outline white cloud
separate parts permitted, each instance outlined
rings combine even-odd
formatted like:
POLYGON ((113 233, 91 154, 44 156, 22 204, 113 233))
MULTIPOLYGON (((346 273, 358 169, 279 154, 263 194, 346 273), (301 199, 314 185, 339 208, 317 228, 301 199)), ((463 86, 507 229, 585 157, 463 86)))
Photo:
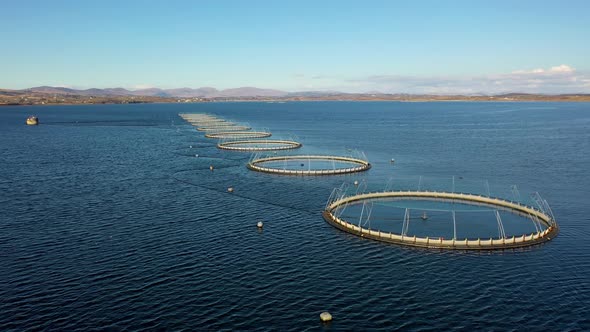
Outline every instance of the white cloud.
POLYGON ((513 92, 557 94, 562 93, 590 93, 589 83, 590 79, 590 74, 586 72, 579 72, 569 65, 563 64, 546 69, 540 68, 529 70, 517 70, 507 74, 484 75, 468 77, 450 76, 425 77, 421 76, 386 75, 378 75, 346 80, 342 90, 348 92, 382 91, 388 93, 444 94, 496 94, 513 92))
POLYGON ((567 65, 561 64, 563 65, 552 67, 551 67, 550 71, 552 72, 556 72, 569 73, 574 72, 574 68, 571 67, 567 65))
POLYGON ((539 68, 531 70, 517 70, 512 72, 512 74, 533 74, 554 73, 571 73, 575 71, 575 69, 570 66, 563 64, 561 65, 552 67, 548 69, 539 68))

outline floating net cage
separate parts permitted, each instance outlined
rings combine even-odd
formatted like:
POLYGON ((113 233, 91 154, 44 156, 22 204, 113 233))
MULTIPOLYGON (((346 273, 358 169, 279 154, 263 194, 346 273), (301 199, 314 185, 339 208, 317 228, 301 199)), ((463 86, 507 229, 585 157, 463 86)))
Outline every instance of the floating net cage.
POLYGON ((244 132, 249 131, 253 128, 246 124, 241 124, 206 114, 192 113, 190 114, 186 113, 182 113, 178 115, 197 129, 196 130, 207 133, 216 133, 239 132, 244 132))
POLYGON ((365 171, 370 169, 371 165, 368 161, 365 154, 355 150, 349 155, 322 155, 300 154, 279 154, 275 153, 271 154, 267 154, 258 153, 253 155, 247 165, 249 169, 260 172, 270 173, 284 175, 332 175, 345 174, 365 171))
POLYGON ((492 186, 486 181, 469 181, 459 177, 448 179, 439 179, 419 177, 413 180, 403 179, 391 179, 385 185, 371 186, 365 181, 344 184, 333 190, 327 202, 323 215, 326 221, 337 228, 352 234, 381 241, 416 247, 474 250, 487 250, 526 247, 548 241, 558 234, 558 226, 548 203, 537 192, 527 195, 522 195, 516 186, 492 186))
POLYGON ((303 145, 300 143, 295 141, 283 140, 261 140, 252 139, 248 140, 234 140, 226 141, 218 143, 217 147, 221 149, 239 151, 266 151, 283 150, 296 149, 301 147, 303 145))
POLYGON ((178 115, 182 118, 188 121, 188 120, 192 120, 211 119, 216 119, 217 117, 213 115, 206 113, 179 113, 178 115))
POLYGON ((179 116, 189 123, 198 122, 220 122, 227 121, 223 119, 215 116, 203 113, 180 113, 179 116))
POLYGON ((178 115, 192 125, 196 127, 208 127, 227 126, 231 126, 235 125, 234 123, 225 119, 216 117, 212 115, 200 113, 182 113, 178 115))
POLYGON ((228 138, 220 139, 217 145, 219 149, 235 151, 251 152, 268 151, 290 150, 302 147, 302 145, 297 138, 291 136, 286 138, 276 137, 272 139, 262 139, 240 138, 228 138))
POLYGON ((198 121, 190 122, 190 124, 196 128, 203 127, 208 127, 227 126, 231 126, 235 125, 235 123, 227 120, 218 120, 214 121, 198 121))
POLYGON ((229 124, 225 124, 223 125, 209 125, 201 127, 197 127, 198 132, 199 131, 208 132, 219 132, 240 131, 248 131, 252 129, 252 128, 246 125, 229 124))
POLYGON ((263 129, 264 130, 240 131, 221 131, 207 132, 205 135, 206 138, 223 139, 245 139, 260 138, 264 138, 272 136, 271 132, 263 129))
POLYGON ((228 120, 220 119, 219 120, 201 121, 194 121, 188 122, 192 125, 196 127, 209 127, 228 126, 232 126, 237 124, 233 122, 228 120))

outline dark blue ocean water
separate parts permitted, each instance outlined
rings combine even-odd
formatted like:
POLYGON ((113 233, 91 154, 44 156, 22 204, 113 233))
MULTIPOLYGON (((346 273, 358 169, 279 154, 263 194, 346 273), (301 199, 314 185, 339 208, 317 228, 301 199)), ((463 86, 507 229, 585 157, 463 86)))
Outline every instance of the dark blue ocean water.
POLYGON ((590 330, 590 175, 590 103, 450 103, 304 102, 300 103, 231 103, 18 107, 0 107, 0 327, 1 331, 106 329, 113 330, 430 330, 453 329, 557 331, 590 330), (332 227, 322 220, 321 212, 332 189, 344 181, 361 180, 383 186, 393 176, 414 180, 421 175, 432 183, 455 176, 481 184, 487 179, 493 189, 517 184, 524 195, 525 189, 538 190, 551 206, 562 231, 549 243, 523 250, 479 253, 411 249, 354 237, 332 227), (374 167, 369 172, 337 177, 280 177, 246 170, 247 153, 223 151, 176 115, 181 112, 206 112, 258 128, 268 128, 276 136, 296 136, 304 145, 302 152, 340 154, 354 148, 365 152, 374 167), (28 114, 37 114, 43 124, 35 128, 23 125, 28 114), (319 322, 319 312, 330 311, 335 320, 327 326, 319 322), (258 219, 266 222, 263 232, 256 229, 258 219))

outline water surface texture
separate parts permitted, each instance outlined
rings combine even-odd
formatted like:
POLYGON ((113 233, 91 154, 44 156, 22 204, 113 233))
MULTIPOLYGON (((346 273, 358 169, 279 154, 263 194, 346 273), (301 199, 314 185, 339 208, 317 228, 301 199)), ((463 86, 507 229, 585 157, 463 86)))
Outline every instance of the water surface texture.
POLYGON ((453 328, 493 330, 590 330, 590 176, 590 103, 464 103, 304 102, 300 103, 229 103, 16 107, 0 107, 0 331, 41 330, 223 330, 441 330, 453 328), (550 203, 561 229, 559 236, 546 244, 521 250, 490 252, 457 252, 406 248, 359 238, 332 228, 320 215, 333 187, 356 180, 385 185, 392 175, 416 180, 421 175, 429 179, 457 177, 489 182, 492 188, 517 184, 523 194, 536 189, 550 203), (368 172, 331 177, 286 177, 249 171, 245 165, 251 154, 216 149, 216 140, 207 139, 176 114, 205 112, 256 128, 268 128, 275 136, 296 138, 304 145, 297 153, 320 154, 345 154, 354 149, 365 152, 373 166, 368 172), (23 124, 29 114, 39 115, 41 126, 29 127, 23 124), (324 326, 319 319, 320 311, 331 311, 335 321, 324 326), (264 220, 264 230, 258 231, 256 221, 264 220))

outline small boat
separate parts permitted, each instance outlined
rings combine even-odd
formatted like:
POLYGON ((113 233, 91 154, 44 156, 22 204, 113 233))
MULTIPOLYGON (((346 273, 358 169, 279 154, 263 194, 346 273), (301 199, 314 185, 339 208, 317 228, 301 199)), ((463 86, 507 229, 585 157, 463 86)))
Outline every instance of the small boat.
POLYGON ((428 216, 426 212, 424 211, 421 217, 422 220, 427 220, 428 218, 428 216))
POLYGON ((38 118, 35 116, 29 116, 26 120, 26 124, 29 125, 38 125, 39 123, 38 118))

